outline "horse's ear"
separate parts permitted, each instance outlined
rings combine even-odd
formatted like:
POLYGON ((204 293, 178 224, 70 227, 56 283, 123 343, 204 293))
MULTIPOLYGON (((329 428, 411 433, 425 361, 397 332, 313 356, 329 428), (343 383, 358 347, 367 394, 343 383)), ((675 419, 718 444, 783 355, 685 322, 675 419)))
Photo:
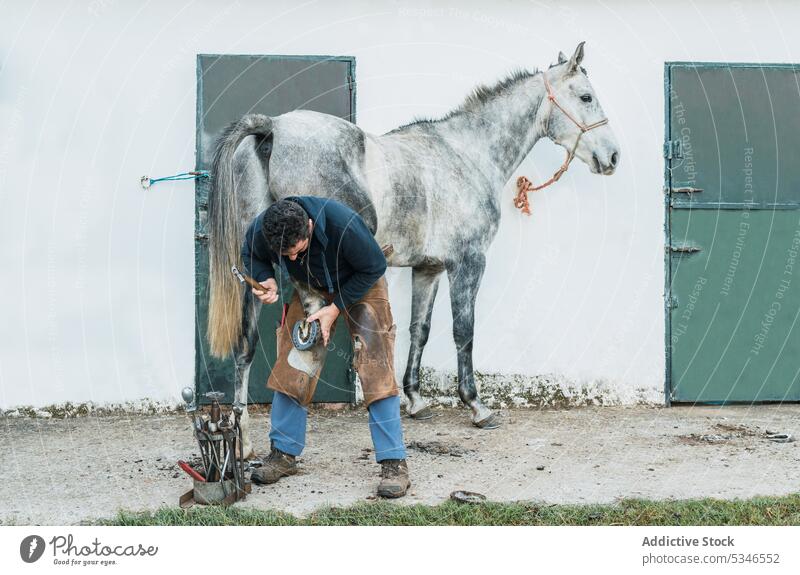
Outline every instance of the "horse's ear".
POLYGON ((581 63, 583 59, 584 53, 584 46, 585 42, 583 41, 578 44, 578 45, 574 53, 569 62, 568 67, 568 72, 571 73, 576 71, 581 63))
POLYGON ((562 51, 559 51, 558 58, 558 63, 559 65, 562 64, 568 60, 562 51))

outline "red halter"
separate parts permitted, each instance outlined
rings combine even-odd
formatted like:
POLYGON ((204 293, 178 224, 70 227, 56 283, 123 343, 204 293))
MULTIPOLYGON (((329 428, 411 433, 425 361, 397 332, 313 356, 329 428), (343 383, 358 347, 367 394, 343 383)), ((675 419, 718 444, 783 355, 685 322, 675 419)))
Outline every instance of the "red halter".
POLYGON ((608 119, 606 118, 592 124, 587 125, 579 121, 563 107, 558 102, 553 92, 545 72, 542 73, 548 100, 556 107, 580 129, 580 131, 573 147, 567 154, 565 161, 549 180, 538 186, 534 186, 525 176, 520 176, 517 180, 517 193, 514 199, 514 205, 527 215, 531 214, 527 193, 540 190, 558 181, 562 175, 566 172, 575 154, 581 137, 584 133, 608 123, 608 119))

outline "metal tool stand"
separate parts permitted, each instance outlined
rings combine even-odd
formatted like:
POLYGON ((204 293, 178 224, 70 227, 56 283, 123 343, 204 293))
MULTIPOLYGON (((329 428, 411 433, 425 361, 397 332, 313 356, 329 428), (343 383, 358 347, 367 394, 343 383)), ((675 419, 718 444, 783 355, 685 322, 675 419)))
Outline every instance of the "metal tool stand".
POLYGON ((203 480, 195 479, 193 489, 182 495, 179 499, 180 508, 187 508, 196 503, 222 505, 230 505, 245 498, 247 493, 251 493, 251 484, 245 480, 245 465, 242 456, 243 447, 241 438, 240 419, 243 410, 237 405, 232 406, 230 413, 223 413, 220 403, 224 398, 224 392, 209 392, 204 395, 211 403, 208 413, 204 415, 196 402, 192 388, 185 388, 181 394, 187 405, 186 411, 192 421, 193 431, 199 447, 204 469, 203 480))

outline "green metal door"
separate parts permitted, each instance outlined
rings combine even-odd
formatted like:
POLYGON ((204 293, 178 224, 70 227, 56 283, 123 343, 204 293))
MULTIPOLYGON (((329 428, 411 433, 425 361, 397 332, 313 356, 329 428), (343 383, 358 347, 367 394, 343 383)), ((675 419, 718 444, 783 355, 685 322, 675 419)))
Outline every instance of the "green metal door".
POLYGON ((800 400, 800 182, 800 68, 790 65, 670 63, 666 64, 666 238, 667 400, 674 402, 743 403, 800 400))
MULTIPOLYGON (((297 109, 315 110, 355 121, 355 59, 350 57, 303 56, 199 55, 197 61, 196 167, 200 170, 209 170, 213 159, 213 146, 220 132, 230 123, 249 113, 258 113, 274 116, 297 109)), ((199 179, 196 186, 195 217, 195 307, 196 311, 195 356, 195 385, 199 394, 212 390, 225 391, 227 403, 233 399, 234 367, 232 359, 221 361, 209 355, 206 335, 208 304, 208 252, 206 230, 208 180, 199 179)), ((350 371, 352 352, 348 329, 341 317, 333 341, 337 353, 329 353, 314 396, 315 402, 351 402, 354 398, 354 388, 350 371)), ((275 327, 281 316, 281 305, 264 305, 259 320, 259 347, 250 371, 248 403, 271 402, 272 392, 266 389, 266 381, 276 357, 275 327)), ((291 287, 281 294, 282 301, 288 302, 292 292, 291 287)), ((279 285, 289 285, 289 281, 280 281, 279 285)))

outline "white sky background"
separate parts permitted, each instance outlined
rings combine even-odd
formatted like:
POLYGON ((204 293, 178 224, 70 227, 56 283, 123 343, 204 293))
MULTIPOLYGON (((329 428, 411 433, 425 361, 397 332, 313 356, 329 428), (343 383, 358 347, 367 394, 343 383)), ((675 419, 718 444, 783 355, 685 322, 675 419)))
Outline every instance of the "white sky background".
MULTIPOLYGON (((477 82, 492 83, 516 67, 547 67, 562 49, 569 57, 579 40, 587 40, 585 65, 622 148, 621 166, 612 178, 594 176, 578 161, 558 184, 532 197, 533 217, 523 217, 512 208, 513 180, 502 193, 503 221, 491 252, 477 307, 475 369, 485 372, 551 374, 576 382, 607 381, 626 399, 642 388, 657 398, 664 387, 662 143, 664 137, 663 64, 665 60, 788 62, 800 60, 800 45, 794 30, 800 10, 788 2, 450 2, 217 2, 5 2, 0 39, 0 301, 0 407, 79 401, 177 400, 179 389, 194 382, 193 183, 163 183, 144 193, 138 177, 174 174, 194 168, 196 53, 353 55, 357 58, 358 125, 379 134, 419 116, 439 116, 459 104, 477 82), (524 314, 517 315, 517 294, 525 299, 524 314)), ((445 370, 456 367, 446 282, 442 284, 423 364, 445 370)), ((402 376, 408 345, 410 270, 393 270, 389 277, 398 329, 397 372, 402 376)), ((550 176, 563 159, 563 150, 543 141, 518 171, 538 183, 550 176)))

